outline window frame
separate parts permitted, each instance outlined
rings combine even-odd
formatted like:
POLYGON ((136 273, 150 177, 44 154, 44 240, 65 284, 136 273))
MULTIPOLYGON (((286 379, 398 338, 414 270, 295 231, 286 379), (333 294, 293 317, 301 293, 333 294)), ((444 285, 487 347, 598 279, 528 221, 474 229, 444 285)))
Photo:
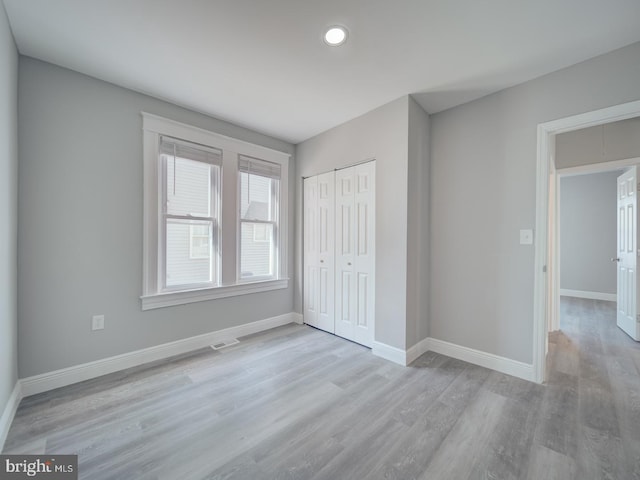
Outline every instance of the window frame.
MULTIPOLYGON (((279 246, 281 233, 280 232, 280 214, 282 171, 282 165, 281 168, 280 177, 277 182, 271 183, 271 201, 275 203, 273 214, 273 220, 243 219, 241 215, 241 198, 242 192, 240 171, 237 177, 238 192, 237 239, 237 283, 246 283, 262 281, 278 278, 279 274, 279 246), (267 275, 248 277, 243 278, 242 273, 241 254, 242 256, 241 237, 242 227, 243 223, 250 224, 267 226, 272 225, 273 244, 272 255, 274 256, 272 265, 273 271, 273 275, 267 275)), ((265 161, 262 159, 254 158, 248 160, 265 161)), ((268 238, 263 242, 268 243, 268 238)), ((254 233, 254 242, 255 240, 255 231, 254 233)), ((245 172, 250 175, 251 173, 245 172)))
POLYGON ((147 113, 141 111, 143 136, 143 261, 142 310, 151 309, 280 289, 288 288, 288 232, 288 178, 289 154, 147 113), (216 263, 220 273, 218 285, 193 286, 165 289, 160 275, 163 271, 163 260, 161 256, 164 250, 161 238, 163 222, 161 203, 163 196, 162 190, 163 170, 159 160, 159 140, 162 135, 223 151, 223 158, 220 173, 219 225, 216 225, 218 248, 216 263), (274 276, 269 278, 241 279, 239 271, 240 263, 239 229, 240 223, 239 192, 240 173, 238 169, 239 156, 247 156, 279 164, 281 169, 278 212, 279 227, 274 276))
MULTIPOLYGON (((221 276, 220 267, 220 230, 221 204, 222 170, 222 163, 199 162, 216 168, 211 168, 209 181, 210 183, 209 216, 198 213, 191 213, 180 215, 172 214, 167 211, 167 204, 169 197, 167 188, 168 180, 168 169, 167 158, 161 161, 159 157, 159 166, 161 170, 158 174, 161 182, 159 208, 160 223, 158 234, 158 289, 159 293, 177 292, 202 288, 212 288, 220 285, 221 276), (210 223, 211 232, 210 249, 212 265, 210 265, 212 281, 206 282, 195 282, 190 284, 172 285, 167 285, 167 227, 169 218, 176 220, 202 222, 197 224, 210 223), (216 190, 220 198, 216 199, 211 190, 216 190)), ((193 148, 201 147, 205 151, 208 147, 163 135, 179 144, 187 144, 193 148)), ((190 259, 196 259, 191 256, 192 246, 192 231, 195 224, 189 224, 189 253, 190 259)))

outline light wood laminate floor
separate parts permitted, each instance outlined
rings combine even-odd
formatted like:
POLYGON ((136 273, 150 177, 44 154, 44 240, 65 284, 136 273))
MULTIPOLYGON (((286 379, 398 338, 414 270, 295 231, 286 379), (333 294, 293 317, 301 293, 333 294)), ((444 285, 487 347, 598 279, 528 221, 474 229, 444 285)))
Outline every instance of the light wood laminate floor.
POLYGON ((80 479, 356 479, 533 479, 640 479, 640 347, 615 326, 615 305, 607 302, 562 298, 562 331, 550 335, 548 384, 537 385, 430 352, 406 368, 373 356, 368 349, 306 326, 291 325, 241 339, 241 344, 216 352, 208 348, 164 362, 144 366, 23 399, 5 444, 5 453, 78 453, 80 479))

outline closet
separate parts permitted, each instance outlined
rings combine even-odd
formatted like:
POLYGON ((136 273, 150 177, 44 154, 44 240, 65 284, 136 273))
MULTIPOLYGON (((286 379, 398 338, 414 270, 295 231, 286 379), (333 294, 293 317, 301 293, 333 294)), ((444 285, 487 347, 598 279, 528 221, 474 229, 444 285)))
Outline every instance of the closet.
POLYGON ((372 347, 374 335, 375 299, 375 160, 361 164, 304 179, 304 214, 303 253, 304 277, 303 310, 305 323, 366 346, 372 347))

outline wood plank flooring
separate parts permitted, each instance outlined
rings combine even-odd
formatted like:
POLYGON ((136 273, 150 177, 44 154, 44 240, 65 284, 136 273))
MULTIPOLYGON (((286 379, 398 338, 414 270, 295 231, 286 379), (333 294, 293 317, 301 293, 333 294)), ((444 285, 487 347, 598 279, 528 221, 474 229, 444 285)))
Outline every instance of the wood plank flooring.
POLYGON ((306 326, 290 325, 241 339, 240 344, 218 351, 204 349, 166 361, 139 367, 24 399, 19 408, 5 446, 5 453, 78 453, 80 479, 328 479, 456 479, 640 479, 640 347, 615 326, 615 304, 562 297, 561 331, 550 335, 548 384, 537 385, 430 352, 405 368, 373 356, 368 349, 306 326))

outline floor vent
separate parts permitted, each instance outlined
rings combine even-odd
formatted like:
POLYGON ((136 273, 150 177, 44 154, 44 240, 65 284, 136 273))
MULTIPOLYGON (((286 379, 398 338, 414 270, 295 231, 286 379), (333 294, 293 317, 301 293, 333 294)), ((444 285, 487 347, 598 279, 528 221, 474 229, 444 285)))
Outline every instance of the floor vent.
POLYGON ((219 350, 239 343, 239 340, 235 339, 228 339, 230 340, 225 340, 215 344, 211 345, 211 348, 215 350, 219 350))

